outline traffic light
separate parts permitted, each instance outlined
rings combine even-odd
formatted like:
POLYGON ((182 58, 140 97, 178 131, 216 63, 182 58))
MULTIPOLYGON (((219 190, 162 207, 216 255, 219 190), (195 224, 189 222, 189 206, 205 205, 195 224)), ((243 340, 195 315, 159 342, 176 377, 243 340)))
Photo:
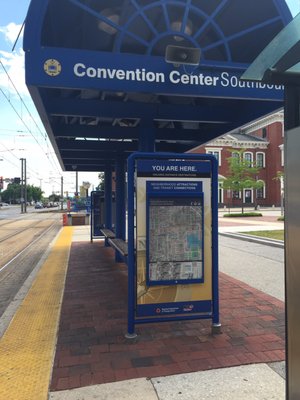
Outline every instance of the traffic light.
POLYGON ((0 190, 4 189, 3 188, 3 178, 1 175, 0 180, 0 190))
POLYGON ((16 184, 20 184, 21 180, 20 178, 16 177, 13 179, 13 183, 16 184))

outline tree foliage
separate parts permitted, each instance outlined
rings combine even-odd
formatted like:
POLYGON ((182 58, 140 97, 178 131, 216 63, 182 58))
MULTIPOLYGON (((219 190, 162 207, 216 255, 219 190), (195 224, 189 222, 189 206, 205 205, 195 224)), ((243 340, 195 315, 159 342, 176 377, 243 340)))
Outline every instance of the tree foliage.
MULTIPOLYGON (((229 166, 228 174, 222 182, 223 189, 228 190, 239 192, 243 193, 244 189, 258 189, 263 186, 263 182, 257 180, 257 176, 260 170, 254 163, 245 158, 245 150, 231 150, 231 157, 227 158, 229 166)), ((244 211, 243 206, 243 195, 242 198, 242 212, 244 211)))
MULTIPOLYGON (((2 200, 5 202, 15 204, 20 202, 21 196, 21 184, 11 183, 7 185, 7 189, 1 193, 2 200)), ((31 202, 32 201, 39 201, 42 199, 42 195, 43 193, 41 189, 32 185, 27 185, 27 201, 31 202)))
POLYGON ((96 190, 98 190, 103 191, 104 189, 104 174, 105 173, 101 172, 98 174, 99 182, 99 183, 97 187, 96 186, 96 190))

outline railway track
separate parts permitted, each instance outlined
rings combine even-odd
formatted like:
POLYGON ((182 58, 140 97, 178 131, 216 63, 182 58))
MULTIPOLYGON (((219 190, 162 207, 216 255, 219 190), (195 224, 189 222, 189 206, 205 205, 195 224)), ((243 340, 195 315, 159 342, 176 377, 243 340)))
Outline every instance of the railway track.
MULTIPOLYGON (((2 315, 13 300, 27 278, 33 275, 33 271, 37 270, 40 261, 44 256, 48 249, 49 245, 56 236, 62 226, 61 219, 61 214, 56 213, 49 215, 42 215, 34 219, 27 218, 18 220, 8 221, 0 227, 0 316, 2 315)), ((1 325, 0 327, 0 337, 1 335, 1 325)))
MULTIPOLYGON (((42 230, 44 227, 45 221, 35 221, 26 226, 22 227, 13 229, 13 231, 6 235, 2 237, 3 231, 3 226, 4 225, 0 226, 0 243, 4 242, 10 238, 14 238, 18 235, 28 234, 27 230, 37 229, 41 228, 42 230), (41 225, 41 227, 38 226, 41 225)), ((5 226, 13 224, 17 224, 17 221, 13 221, 10 223, 5 224, 5 226)))

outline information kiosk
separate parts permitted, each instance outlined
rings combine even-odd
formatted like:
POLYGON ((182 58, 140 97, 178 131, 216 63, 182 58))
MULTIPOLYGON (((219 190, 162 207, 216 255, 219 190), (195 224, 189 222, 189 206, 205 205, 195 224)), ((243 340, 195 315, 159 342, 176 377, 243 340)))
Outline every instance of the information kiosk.
POLYGON ((128 164, 128 262, 129 274, 128 331, 127 338, 136 337, 135 324, 153 322, 188 319, 212 319, 213 332, 217 334, 220 330, 218 298, 218 242, 217 219, 217 161, 214 156, 194 154, 144 153, 134 153, 129 157, 128 164))

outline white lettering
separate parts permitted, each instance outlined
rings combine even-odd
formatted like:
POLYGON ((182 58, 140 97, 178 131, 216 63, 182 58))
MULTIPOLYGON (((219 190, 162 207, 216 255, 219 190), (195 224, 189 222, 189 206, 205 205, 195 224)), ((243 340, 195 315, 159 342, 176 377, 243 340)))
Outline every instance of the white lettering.
POLYGON ((190 78, 187 74, 183 74, 182 73, 181 78, 180 80, 182 84, 189 84, 190 80, 190 78))
POLYGON ((185 85, 189 84, 191 85, 212 86, 216 86, 219 79, 219 77, 210 76, 210 75, 205 76, 204 74, 194 75, 182 74, 178 71, 175 70, 170 72, 169 77, 171 83, 176 84, 180 83, 185 85))
POLYGON ((170 82, 176 84, 180 82, 180 72, 178 71, 171 71, 170 75, 169 76, 170 82))
MULTIPOLYGON (((170 83, 174 84, 202 86, 215 86, 219 85, 224 88, 230 87, 235 88, 263 89, 274 90, 283 90, 283 86, 281 85, 266 84, 261 82, 251 82, 241 81, 237 75, 233 75, 228 72, 224 71, 218 76, 206 75, 202 73, 196 74, 181 73, 179 70, 174 70, 169 73, 169 79, 170 83)), ((145 68, 129 70, 111 68, 98 68, 91 66, 87 66, 83 63, 76 63, 73 68, 75 76, 82 78, 86 77, 88 78, 107 79, 111 80, 115 79, 120 80, 156 83, 165 83, 166 79, 165 74, 162 72, 147 71, 145 68)))
POLYGON ((221 75, 221 86, 224 87, 228 87, 229 85, 229 78, 228 80, 229 74, 227 72, 223 72, 221 75))
POLYGON ((152 165, 152 169, 155 171, 165 171, 165 167, 163 166, 158 165, 154 165, 153 167, 152 165))
POLYGON ((93 78, 97 76, 97 70, 95 68, 91 67, 90 67, 86 69, 86 74, 88 77, 93 78))
POLYGON ((75 63, 74 70, 74 74, 79 77, 83 77, 85 74, 85 65, 81 63, 77 63, 76 65, 75 63))
POLYGON ((86 68, 86 65, 82 63, 75 64, 73 69, 76 76, 81 77, 85 77, 103 79, 112 79, 138 81, 146 82, 165 83, 165 77, 164 73, 157 72, 147 71, 143 68, 143 69, 130 70, 128 71, 120 69, 96 68, 90 66, 86 68))
POLYGON ((196 171, 196 167, 194 166, 181 166, 180 169, 180 171, 184 171, 188 172, 188 171, 192 172, 196 171))
POLYGON ((166 169, 166 171, 178 171, 178 166, 167 166, 166 169))

